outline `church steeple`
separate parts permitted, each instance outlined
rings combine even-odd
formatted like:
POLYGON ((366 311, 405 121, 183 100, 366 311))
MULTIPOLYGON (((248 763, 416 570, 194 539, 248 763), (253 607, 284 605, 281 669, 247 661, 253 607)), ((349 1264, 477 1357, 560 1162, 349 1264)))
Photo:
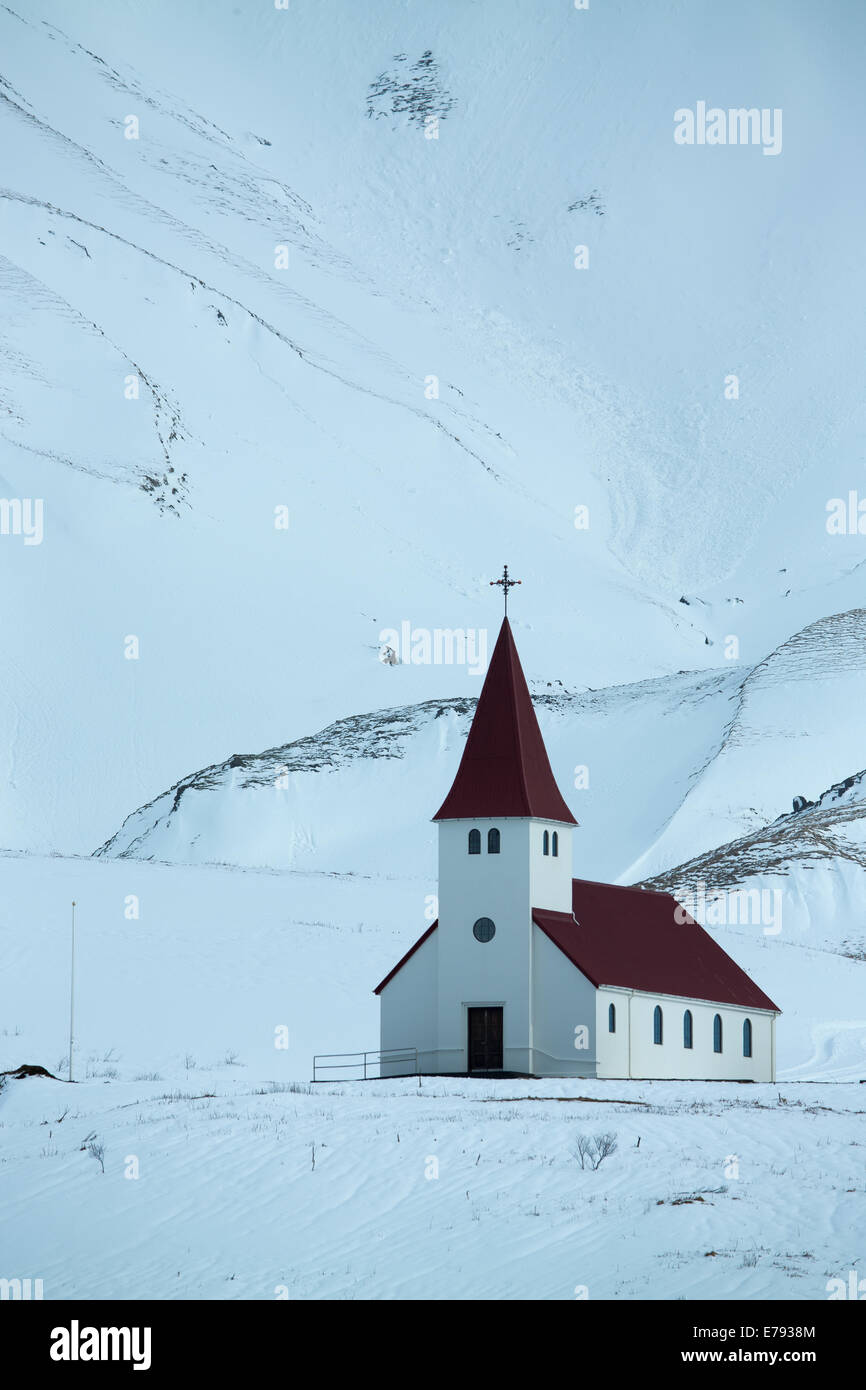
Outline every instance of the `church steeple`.
POLYGON ((507 616, 497 639, 455 781, 433 820, 500 817, 533 817, 572 825, 577 824, 559 791, 551 769, 507 616))

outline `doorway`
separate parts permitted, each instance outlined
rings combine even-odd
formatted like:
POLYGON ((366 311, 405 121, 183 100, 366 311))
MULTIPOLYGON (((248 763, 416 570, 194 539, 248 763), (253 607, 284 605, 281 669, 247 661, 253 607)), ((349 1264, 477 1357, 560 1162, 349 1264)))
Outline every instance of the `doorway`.
POLYGON ((469 1007, 468 1012, 468 1071, 502 1070, 503 1066, 503 1007, 486 1007, 469 1007))

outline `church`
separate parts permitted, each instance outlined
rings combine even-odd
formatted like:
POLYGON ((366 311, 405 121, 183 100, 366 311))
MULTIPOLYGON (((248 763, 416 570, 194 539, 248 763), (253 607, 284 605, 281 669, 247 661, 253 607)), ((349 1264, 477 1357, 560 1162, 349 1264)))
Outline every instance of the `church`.
MULTIPOLYGON (((773 1082, 775 1078, 775 1004, 670 894, 573 878, 573 837, 577 824, 555 783, 506 610, 455 780, 434 819, 438 827, 438 917, 379 984, 381 1051, 417 1049, 420 1073, 773 1082)), ((382 1076, 406 1074, 403 1062, 382 1060, 382 1076)))

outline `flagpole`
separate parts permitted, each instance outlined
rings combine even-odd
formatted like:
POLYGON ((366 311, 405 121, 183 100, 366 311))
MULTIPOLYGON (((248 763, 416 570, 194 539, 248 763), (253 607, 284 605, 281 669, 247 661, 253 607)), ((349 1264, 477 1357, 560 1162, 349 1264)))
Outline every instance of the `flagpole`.
POLYGON ((75 958, 75 901, 71 903, 72 911, 71 942, 70 985, 70 1014, 68 1079, 71 1083, 73 1079, 73 1049, 74 1027, 74 980, 75 958))

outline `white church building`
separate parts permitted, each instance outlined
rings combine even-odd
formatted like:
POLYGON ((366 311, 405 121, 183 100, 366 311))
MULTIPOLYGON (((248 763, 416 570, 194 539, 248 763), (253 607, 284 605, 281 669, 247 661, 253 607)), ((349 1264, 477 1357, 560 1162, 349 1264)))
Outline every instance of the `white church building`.
MULTIPOLYGON (((381 1014, 380 1049, 416 1049, 421 1073, 618 1078, 662 1078, 769 1082, 775 1080, 775 1022, 779 1008, 669 894, 576 879, 572 877, 574 820, 555 782, 507 616, 493 653, 454 784, 435 817, 439 838, 439 917, 377 986, 381 1014)), ((406 1063, 382 1062, 382 1075, 405 1074, 406 1063)))

